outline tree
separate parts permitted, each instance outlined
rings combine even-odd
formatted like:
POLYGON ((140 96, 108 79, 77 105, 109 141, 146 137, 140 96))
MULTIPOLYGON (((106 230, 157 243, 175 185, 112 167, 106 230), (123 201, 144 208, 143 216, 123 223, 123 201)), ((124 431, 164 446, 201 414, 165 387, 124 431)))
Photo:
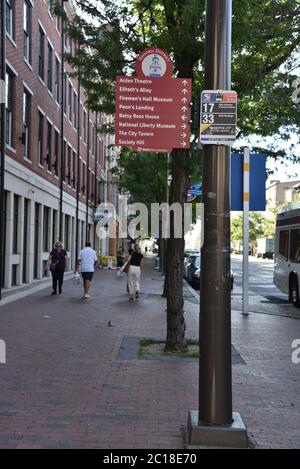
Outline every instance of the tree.
MULTIPOLYGON (((205 17, 205 0, 107 0, 99 1, 77 0, 76 4, 80 8, 68 26, 69 33, 80 45, 79 53, 67 58, 77 74, 80 66, 81 83, 87 91, 90 108, 113 114, 114 102, 114 81, 117 74, 133 74, 135 58, 146 47, 160 47, 170 53, 174 62, 174 71, 177 77, 193 78, 193 95, 198 96, 203 84, 205 17)), ((233 31, 233 84, 239 95, 239 136, 247 137, 251 135, 280 137, 287 139, 299 124, 300 112, 299 107, 291 101, 291 84, 300 44, 300 6, 296 0, 257 1, 251 0, 241 0, 234 2, 233 31)), ((186 350, 182 286, 184 241, 171 237, 168 243, 167 297, 168 315, 167 350, 186 350)), ((177 202, 184 205, 191 172, 191 152, 184 150, 173 150, 171 163, 172 181, 170 192, 170 203, 177 202)), ((274 145, 269 149, 274 157, 287 156, 274 145)))

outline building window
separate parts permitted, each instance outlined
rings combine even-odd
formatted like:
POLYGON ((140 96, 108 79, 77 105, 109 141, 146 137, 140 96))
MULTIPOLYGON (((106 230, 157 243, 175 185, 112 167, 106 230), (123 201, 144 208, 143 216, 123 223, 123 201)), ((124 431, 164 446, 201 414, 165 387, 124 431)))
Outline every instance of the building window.
POLYGON ((86 126, 87 116, 86 111, 82 111, 84 112, 83 117, 83 135, 85 144, 86 142, 86 137, 87 139, 86 130, 86 126))
POLYGON ((52 246, 54 246, 56 242, 56 237, 57 219, 57 211, 55 210, 53 210, 52 221, 52 246))
POLYGON ((38 114, 38 163, 43 166, 44 166, 44 161, 43 157, 44 149, 44 118, 43 114, 39 111, 38 114))
POLYGON ((70 216, 66 215, 65 218, 65 238, 64 247, 66 251, 69 251, 69 239, 70 221, 70 216))
POLYGON ((40 78, 44 81, 44 68, 45 50, 45 34, 41 27, 39 27, 39 74, 40 78))
POLYGON ((64 72, 63 81, 63 90, 64 94, 63 101, 63 106, 64 114, 66 114, 67 104, 67 78, 65 73, 64 72))
POLYGON ((77 96, 74 90, 73 97, 73 124, 74 128, 76 128, 77 122, 77 96))
POLYGON ((52 69, 53 71, 53 50, 49 42, 48 45, 48 64, 47 81, 47 85, 50 92, 52 92, 52 88, 53 74, 52 69))
POLYGON ((58 176, 58 165, 59 147, 59 134, 55 129, 54 136, 55 134, 54 141, 54 163, 53 163, 55 175, 58 176))
POLYGON ((46 157, 47 167, 48 171, 51 171, 52 167, 52 126, 48 121, 47 123, 47 132, 46 151, 46 157))
POLYGON ((43 232, 43 250, 44 252, 48 252, 49 248, 49 213, 50 209, 48 207, 44 207, 44 220, 43 225, 44 223, 43 232))
POLYGON ((72 147, 68 146, 68 163, 67 161, 68 167, 68 185, 71 185, 72 173, 72 163, 71 152, 71 148, 72 147))
POLYGON ((81 190, 82 194, 85 194, 85 188, 86 176, 85 172, 86 168, 84 163, 83 162, 82 169, 82 185, 81 190))
POLYGON ((76 154, 74 150, 73 152, 73 163, 72 168, 73 166, 72 182, 72 186, 75 190, 76 174, 76 154))
POLYGON ((72 115, 72 86, 70 82, 69 81, 68 98, 68 115, 69 121, 71 121, 72 115))
POLYGON ((55 62, 55 90, 54 88, 55 95, 55 99, 59 104, 60 94, 60 85, 59 87, 60 81, 60 64, 58 59, 56 57, 55 62))
POLYGON ((24 158, 30 159, 29 148, 29 136, 30 114, 30 107, 31 97, 29 93, 28 93, 26 89, 24 89, 23 96, 23 117, 24 133, 23 138, 24 154, 24 158))
POLYGON ((63 169, 62 167, 63 171, 62 178, 65 183, 66 180, 66 166, 67 160, 66 162, 67 151, 66 149, 67 145, 65 141, 64 140, 63 147, 63 169))
POLYGON ((27 61, 29 64, 31 61, 31 7, 30 3, 26 0, 24 1, 23 12, 23 18, 24 40, 24 57, 27 61))
POLYGON ((13 218, 13 254, 17 254, 18 252, 18 226, 19 206, 19 196, 15 195, 14 194, 14 199, 13 218))
POLYGON ((6 144, 12 147, 12 128, 13 106, 13 78, 11 74, 7 71, 6 72, 6 102, 5 100, 6 108, 6 144))
POLYGON ((6 30, 8 34, 12 39, 14 35, 13 16, 13 0, 6 0, 6 30))

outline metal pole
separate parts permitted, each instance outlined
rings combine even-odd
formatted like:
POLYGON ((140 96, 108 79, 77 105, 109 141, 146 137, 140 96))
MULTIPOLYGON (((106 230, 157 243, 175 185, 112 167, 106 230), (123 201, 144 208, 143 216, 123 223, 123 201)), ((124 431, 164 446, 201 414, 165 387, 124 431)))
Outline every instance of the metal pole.
MULTIPOLYGON (((229 194, 230 159, 230 147, 215 145, 204 145, 203 174, 204 232, 204 243, 201 253, 200 345, 199 390, 199 423, 204 422, 215 425, 232 423, 232 375, 231 352, 231 301, 230 278, 230 217, 229 194)), ((231 42, 232 0, 207 0, 206 5, 205 79, 204 89, 211 90, 231 90, 231 42)))
POLYGON ((77 90, 77 110, 78 108, 77 117, 77 173, 76 196, 76 212, 75 245, 75 270, 77 266, 77 260, 79 252, 79 204, 80 182, 81 178, 80 175, 80 143, 81 121, 80 96, 81 87, 80 86, 80 77, 78 77, 77 90))
POLYGON ((243 315, 247 316, 249 313, 249 285, 248 281, 249 275, 249 200, 250 172, 250 159, 249 148, 244 148, 243 165, 243 315))
POLYGON ((87 120, 88 118, 87 127, 88 132, 87 141, 87 158, 86 179, 86 241, 89 241, 88 236, 88 214, 89 204, 88 204, 90 188, 90 184, 89 163, 90 143, 90 112, 88 108, 88 113, 87 120))
POLYGON ((64 0, 61 0, 61 7, 62 15, 61 19, 62 23, 61 32, 61 89, 61 133, 61 157, 60 180, 60 190, 59 213, 59 239, 62 243, 62 238, 63 234, 62 230, 63 226, 62 219, 63 221, 63 184, 65 176, 65 169, 64 146, 64 103, 65 99, 64 84, 66 77, 64 77, 64 41, 65 33, 64 28, 65 30, 64 23, 64 0))
POLYGON ((2 288, 4 277, 4 260, 5 262, 4 243, 5 236, 4 229, 4 182, 5 160, 5 135, 6 131, 5 126, 5 86, 6 64, 6 4, 5 0, 1 0, 1 74, 0 78, 1 94, 3 94, 1 102, 1 123, 0 146, 1 160, 0 189, 0 301, 2 298, 2 288))

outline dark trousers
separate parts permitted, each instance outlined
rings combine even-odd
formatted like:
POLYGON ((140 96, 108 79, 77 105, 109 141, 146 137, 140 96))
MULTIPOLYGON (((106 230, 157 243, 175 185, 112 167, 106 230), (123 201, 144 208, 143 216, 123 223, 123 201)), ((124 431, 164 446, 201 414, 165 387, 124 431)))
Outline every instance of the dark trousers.
POLYGON ((53 291, 56 292, 57 290, 57 282, 59 287, 59 292, 61 292, 63 283, 64 271, 52 271, 52 281, 53 291))

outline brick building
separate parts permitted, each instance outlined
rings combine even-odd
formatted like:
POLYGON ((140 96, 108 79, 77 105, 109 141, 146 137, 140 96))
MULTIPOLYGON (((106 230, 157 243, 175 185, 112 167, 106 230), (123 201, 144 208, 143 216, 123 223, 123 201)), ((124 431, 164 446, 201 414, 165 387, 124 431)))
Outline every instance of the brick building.
MULTIPOLYGON (((111 194, 116 195, 106 174, 115 152, 108 146, 112 143, 110 136, 96 133, 96 126, 105 123, 109 117, 99 113, 91 113, 85 104, 85 95, 77 80, 68 76, 69 68, 67 62, 62 73, 62 20, 52 15, 49 6, 50 2, 45 0, 6 0, 6 138, 5 171, 4 278, 3 284, 4 288, 31 283, 46 276, 45 264, 52 246, 60 237, 69 255, 69 270, 74 270, 76 255, 76 240, 78 251, 89 238, 100 255, 115 254, 117 248, 115 243, 97 240, 93 218, 93 208, 101 202, 110 201, 111 194)), ((74 45, 67 35, 63 34, 64 49, 74 53, 74 45)), ((72 2, 64 1, 64 7, 68 15, 72 14, 72 2)))

